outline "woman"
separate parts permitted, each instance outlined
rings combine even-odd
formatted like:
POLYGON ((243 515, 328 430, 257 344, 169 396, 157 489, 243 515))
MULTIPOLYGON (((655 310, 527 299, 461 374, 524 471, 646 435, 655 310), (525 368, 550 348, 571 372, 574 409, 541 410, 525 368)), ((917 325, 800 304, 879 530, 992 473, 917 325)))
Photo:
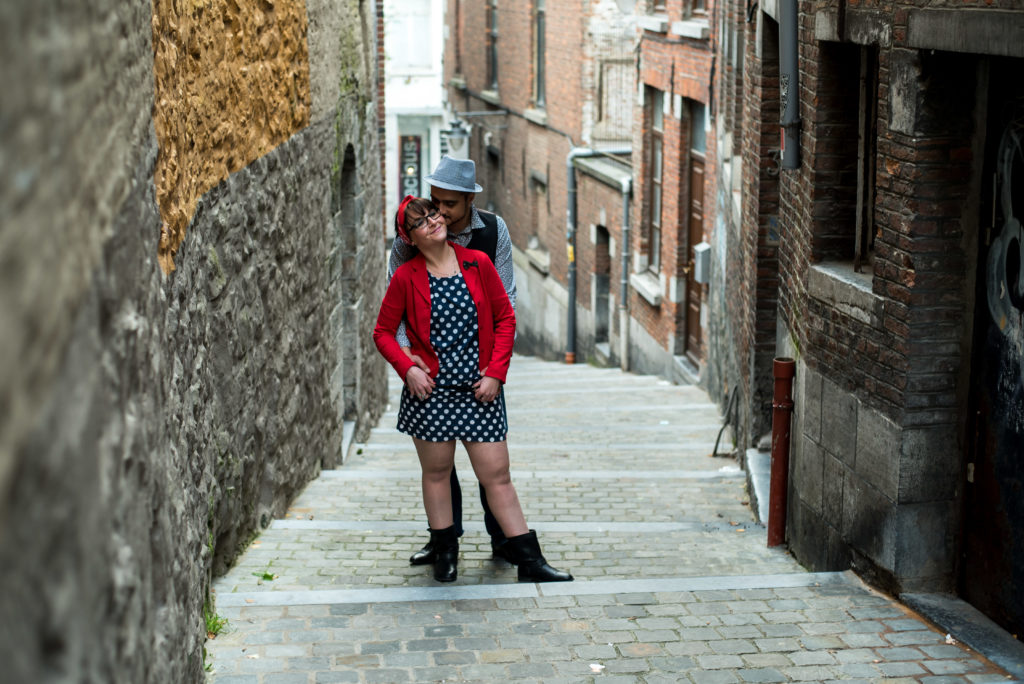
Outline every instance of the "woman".
POLYGON ((394 226, 401 240, 416 247, 419 253, 395 271, 383 300, 374 333, 375 345, 404 381, 397 429, 412 436, 421 465, 424 503, 435 553, 434 578, 445 583, 457 579, 458 537, 453 523, 449 477, 454 461, 455 439, 462 441, 493 512, 507 538, 508 558, 518 565, 518 581, 571 581, 573 577, 546 564, 534 531, 528 529, 510 475, 506 437, 507 425, 502 388, 511 358, 515 328, 515 316, 498 273, 484 254, 448 242, 445 221, 429 200, 405 196, 398 209, 394 226), (411 349, 429 367, 429 373, 420 369, 400 347, 394 335, 404 315, 411 349))

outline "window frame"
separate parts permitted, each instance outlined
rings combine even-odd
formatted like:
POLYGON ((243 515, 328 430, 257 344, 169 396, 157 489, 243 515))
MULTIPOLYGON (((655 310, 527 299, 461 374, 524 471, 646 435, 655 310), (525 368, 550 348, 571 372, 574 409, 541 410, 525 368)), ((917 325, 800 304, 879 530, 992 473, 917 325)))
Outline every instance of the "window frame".
POLYGON ((661 262, 662 216, 664 205, 663 179, 664 171, 664 91, 648 87, 648 119, 647 148, 650 152, 649 162, 645 170, 645 179, 648 201, 647 242, 648 269, 656 274, 660 272, 661 262))
POLYGON ((498 91, 499 66, 498 51, 498 0, 486 0, 486 9, 487 65, 488 90, 498 91))
POLYGON ((533 96, 534 106, 538 108, 544 108, 546 104, 546 70, 545 66, 546 46, 546 0, 534 0, 533 7, 532 27, 533 47, 533 96))
POLYGON ((874 254, 875 225, 874 207, 877 190, 877 133, 879 114, 879 51, 872 46, 862 46, 860 53, 860 90, 858 100, 858 135, 860 142, 858 154, 857 191, 854 233, 854 271, 860 273, 865 264, 871 265, 874 254))

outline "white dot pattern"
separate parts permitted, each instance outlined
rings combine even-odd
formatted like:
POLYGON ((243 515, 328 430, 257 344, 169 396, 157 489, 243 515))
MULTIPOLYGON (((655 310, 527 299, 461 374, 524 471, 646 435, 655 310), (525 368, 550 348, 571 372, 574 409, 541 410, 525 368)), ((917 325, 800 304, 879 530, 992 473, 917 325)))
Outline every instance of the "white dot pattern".
POLYGON ((420 400, 412 396, 407 387, 403 388, 397 424, 398 431, 426 441, 450 441, 455 439, 473 442, 498 442, 506 440, 507 420, 502 390, 492 402, 485 403, 477 400, 469 387, 480 378, 479 369, 478 320, 477 310, 461 273, 445 278, 429 277, 431 305, 430 342, 438 357, 440 367, 435 387, 428 399, 420 400))

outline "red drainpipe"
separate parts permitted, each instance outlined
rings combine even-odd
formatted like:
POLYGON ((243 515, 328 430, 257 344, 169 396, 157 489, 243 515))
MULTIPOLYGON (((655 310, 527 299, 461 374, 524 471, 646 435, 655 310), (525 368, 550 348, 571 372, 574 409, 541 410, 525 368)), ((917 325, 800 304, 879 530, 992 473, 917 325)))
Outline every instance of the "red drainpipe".
POLYGON ((773 364, 774 382, 771 459, 769 513, 767 543, 768 548, 785 543, 786 523, 791 415, 793 411, 792 384, 795 373, 795 361, 790 358, 775 358, 773 364))

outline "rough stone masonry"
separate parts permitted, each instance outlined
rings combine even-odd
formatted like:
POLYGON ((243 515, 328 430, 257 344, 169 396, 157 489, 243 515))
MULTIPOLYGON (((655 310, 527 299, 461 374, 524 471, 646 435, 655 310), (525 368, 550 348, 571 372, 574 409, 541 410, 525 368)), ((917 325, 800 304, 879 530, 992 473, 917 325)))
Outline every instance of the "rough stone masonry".
POLYGON ((0 603, 0 654, 6 682, 189 682, 203 679, 204 608, 209 582, 321 467, 340 458, 344 421, 365 432, 383 410, 384 364, 365 345, 381 293, 380 176, 376 121, 373 7, 355 0, 285 0, 257 3, 205 0, 183 3, 143 0, 48 4, 14 0, 0 5, 0 75, 6 88, 0 113, 0 603))

